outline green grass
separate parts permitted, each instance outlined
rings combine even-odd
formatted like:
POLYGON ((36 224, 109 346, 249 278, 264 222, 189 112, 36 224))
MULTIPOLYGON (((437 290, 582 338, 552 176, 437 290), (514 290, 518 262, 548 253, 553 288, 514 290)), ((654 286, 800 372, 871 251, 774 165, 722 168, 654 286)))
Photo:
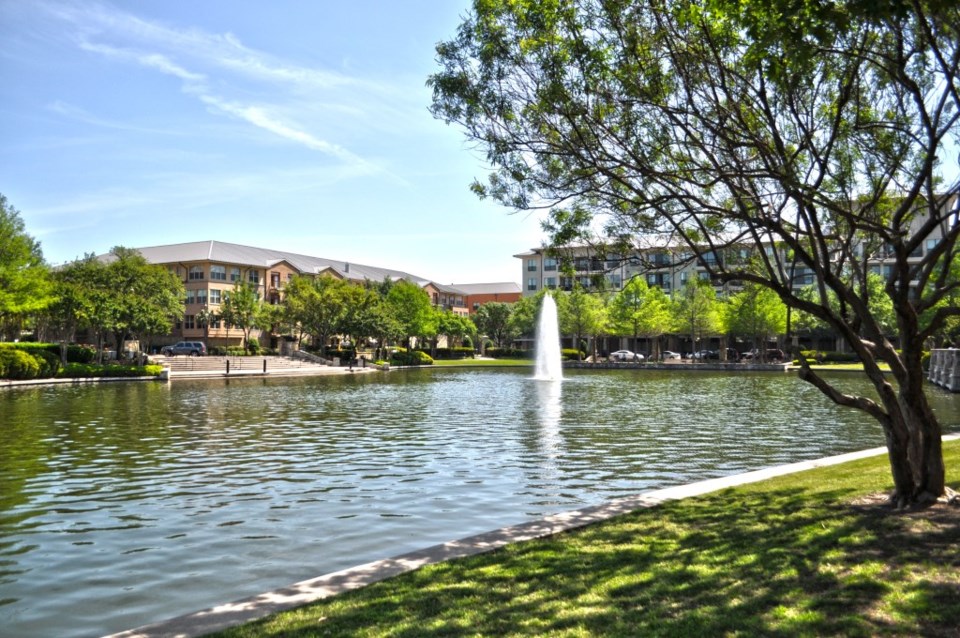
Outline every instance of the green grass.
MULTIPOLYGON (((896 516, 879 507, 853 504, 859 497, 890 487, 889 471, 883 455, 838 466, 813 470, 641 511, 547 539, 513 545, 492 553, 436 565, 218 634, 222 638, 277 636, 300 638, 312 636, 822 636, 956 636, 960 621, 960 520, 956 510, 944 507, 896 516)), ((960 441, 944 445, 949 481, 956 488, 960 482, 960 441)))
POLYGON ((434 360, 433 366, 453 367, 464 366, 474 367, 477 366, 491 366, 495 367, 514 366, 534 366, 534 361, 527 359, 463 359, 461 360, 434 360))

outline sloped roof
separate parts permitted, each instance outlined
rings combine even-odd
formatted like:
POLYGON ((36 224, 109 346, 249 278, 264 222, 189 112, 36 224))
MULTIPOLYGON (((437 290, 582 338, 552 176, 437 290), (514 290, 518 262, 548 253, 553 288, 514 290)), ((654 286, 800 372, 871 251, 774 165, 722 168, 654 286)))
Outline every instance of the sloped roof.
POLYGON ((451 285, 469 295, 480 294, 507 294, 522 293, 521 286, 513 282, 499 282, 495 283, 457 284, 456 283, 451 285))
MULTIPOLYGON (((403 271, 360 264, 269 249, 209 240, 204 241, 139 248, 135 249, 150 263, 162 264, 206 261, 252 267, 268 268, 284 260, 301 272, 313 274, 328 269, 334 270, 346 278, 357 280, 367 279, 378 282, 388 279, 396 280, 403 279, 413 282, 420 283, 428 280, 403 271)), ((100 259, 110 260, 110 255, 101 255, 100 259)))

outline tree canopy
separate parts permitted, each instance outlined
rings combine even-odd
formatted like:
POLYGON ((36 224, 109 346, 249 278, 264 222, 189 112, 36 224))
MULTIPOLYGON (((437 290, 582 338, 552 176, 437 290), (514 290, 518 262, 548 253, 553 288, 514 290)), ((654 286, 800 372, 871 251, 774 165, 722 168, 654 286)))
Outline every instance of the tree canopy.
POLYGON ((18 210, 9 203, 4 195, 0 193, 0 340, 9 332, 17 332, 25 318, 44 309, 54 301, 50 272, 44 261, 40 244, 26 232, 25 227, 18 210))
POLYGON ((955 260, 958 234, 958 182, 954 157, 960 114, 960 5, 934 0, 886 3, 776 0, 561 0, 543 3, 477 0, 453 39, 437 46, 440 71, 431 77, 434 115, 459 125, 485 152, 494 170, 487 183, 474 183, 474 191, 518 210, 548 210, 546 225, 559 245, 581 237, 628 244, 646 237, 667 238, 702 256, 719 254, 726 247, 754 246, 756 258, 742 262, 704 261, 710 277, 720 282, 743 281, 769 288, 788 305, 817 317, 839 334, 862 360, 878 396, 854 396, 841 391, 807 367, 801 375, 837 403, 861 409, 877 419, 885 431, 898 505, 930 500, 945 493, 940 427, 924 394, 921 361, 924 342, 943 329, 960 308, 940 303, 960 285, 949 265, 955 260), (868 280, 874 241, 891 267, 883 288, 896 310, 896 344, 870 309, 868 280), (817 298, 803 297, 792 282, 796 266, 815 274, 817 298), (896 384, 886 378, 879 361, 888 362, 896 384), (839 298, 838 311, 828 301, 831 294, 839 298))

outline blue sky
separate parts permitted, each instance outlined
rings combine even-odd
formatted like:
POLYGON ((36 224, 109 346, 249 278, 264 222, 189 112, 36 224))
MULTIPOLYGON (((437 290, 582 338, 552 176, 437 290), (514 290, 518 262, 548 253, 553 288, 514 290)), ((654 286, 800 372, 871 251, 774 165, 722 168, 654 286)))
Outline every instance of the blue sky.
POLYGON ((81 2, 0 0, 0 190, 20 212, 29 233, 41 241, 46 261, 56 264, 118 245, 134 247, 214 239, 404 270, 443 283, 521 281, 521 264, 512 255, 542 243, 539 220, 477 199, 467 188, 472 180, 486 175, 482 154, 467 145, 460 130, 432 118, 428 111, 431 94, 424 82, 435 71, 434 44, 452 37, 470 0, 421 0, 289 1, 205 0, 201 2, 81 2))

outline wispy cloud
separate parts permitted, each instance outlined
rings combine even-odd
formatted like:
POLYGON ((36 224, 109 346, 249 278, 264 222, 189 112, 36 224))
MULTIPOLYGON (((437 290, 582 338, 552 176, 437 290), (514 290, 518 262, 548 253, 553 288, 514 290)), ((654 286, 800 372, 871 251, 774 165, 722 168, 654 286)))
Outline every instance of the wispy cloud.
MULTIPOLYGON (((395 91, 376 83, 367 82, 328 70, 305 67, 247 47, 232 33, 215 34, 192 28, 178 28, 144 19, 105 4, 50 3, 45 5, 51 14, 72 25, 74 41, 82 50, 109 58, 137 65, 180 79, 182 93, 194 96, 212 112, 223 114, 291 143, 323 154, 359 168, 368 174, 388 172, 330 137, 377 127, 384 111, 395 108, 389 96, 395 91)), ((79 115, 63 111, 63 115, 79 115)))

